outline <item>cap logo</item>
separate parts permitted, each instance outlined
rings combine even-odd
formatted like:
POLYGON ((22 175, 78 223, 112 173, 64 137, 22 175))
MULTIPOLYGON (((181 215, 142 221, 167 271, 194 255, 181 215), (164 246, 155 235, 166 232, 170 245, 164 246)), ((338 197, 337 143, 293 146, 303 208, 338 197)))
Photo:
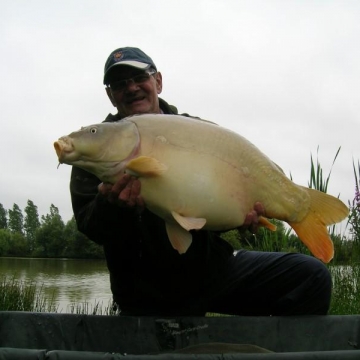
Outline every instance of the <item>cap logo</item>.
POLYGON ((123 56, 123 53, 119 51, 120 52, 116 52, 113 56, 115 62, 116 62, 120 61, 123 56))

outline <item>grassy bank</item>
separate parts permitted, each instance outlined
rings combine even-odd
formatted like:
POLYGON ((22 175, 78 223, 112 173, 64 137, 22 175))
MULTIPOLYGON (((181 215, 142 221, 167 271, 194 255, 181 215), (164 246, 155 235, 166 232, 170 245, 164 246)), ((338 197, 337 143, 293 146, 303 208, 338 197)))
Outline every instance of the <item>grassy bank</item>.
POLYGON ((44 296, 42 287, 40 287, 36 284, 32 283, 26 283, 13 278, 9 279, 5 277, 0 281, 0 311, 19 311, 42 312, 56 312, 57 308, 53 298, 49 299, 44 296))
MULTIPOLYGON (((14 279, 3 279, 0 285, 0 311, 19 311, 42 312, 58 312, 56 304, 53 298, 45 298, 42 287, 32 283, 28 284, 14 279)), ((343 315, 360 314, 360 263, 355 263, 351 265, 329 265, 329 269, 332 275, 333 281, 333 292, 331 305, 329 315, 343 315)), ((118 311, 109 304, 103 304, 98 302, 90 303, 72 303, 65 312, 75 314, 104 315, 116 315, 118 311)))
MULTIPOLYGON (((59 310, 54 297, 49 298, 44 295, 43 287, 31 282, 29 283, 12 278, 6 278, 0 279, 0 311, 21 311, 34 312, 57 313, 59 310)), ((113 315, 117 314, 117 310, 112 307, 111 304, 104 304, 97 302, 91 303, 86 302, 82 303, 72 303, 65 312, 72 314, 113 315)))
POLYGON ((332 300, 330 310, 330 314, 334 315, 355 314, 360 314, 360 263, 355 263, 351 265, 335 266, 330 266, 329 269, 332 275, 333 281, 333 289, 332 300))

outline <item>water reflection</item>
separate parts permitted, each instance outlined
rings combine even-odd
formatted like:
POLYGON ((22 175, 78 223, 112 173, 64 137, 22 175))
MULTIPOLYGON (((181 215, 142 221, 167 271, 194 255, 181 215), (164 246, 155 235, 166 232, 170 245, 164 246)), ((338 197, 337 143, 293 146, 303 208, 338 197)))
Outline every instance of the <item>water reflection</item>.
POLYGON ((43 287, 44 294, 49 298, 53 297, 58 305, 58 312, 69 312, 69 305, 74 302, 79 303, 87 302, 91 304, 98 302, 105 307, 108 306, 111 296, 108 271, 104 260, 82 260, 60 259, 50 259, 0 258, 0 277, 14 278, 18 280, 35 283, 39 286, 43 287))

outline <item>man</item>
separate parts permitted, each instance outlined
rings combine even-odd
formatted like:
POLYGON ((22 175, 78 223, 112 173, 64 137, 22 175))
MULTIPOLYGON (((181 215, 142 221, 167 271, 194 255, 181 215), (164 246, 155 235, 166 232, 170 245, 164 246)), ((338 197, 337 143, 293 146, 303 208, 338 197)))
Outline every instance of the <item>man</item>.
MULTIPOLYGON (((74 213, 78 228, 92 240, 103 245, 109 271, 114 302, 118 305, 123 315, 151 315, 156 316, 203 315, 207 312, 214 312, 243 315, 279 315, 326 314, 329 308, 331 289, 331 279, 327 268, 313 257, 297 254, 240 251, 234 256, 232 247, 216 233, 202 230, 192 232, 193 240, 187 252, 181 255, 173 249, 167 237, 164 221, 146 209, 141 193, 140 181, 126 174, 115 185, 101 184, 99 179, 83 170, 73 167, 70 186, 74 213)), ((162 77, 151 58, 139 49, 128 47, 112 51, 105 64, 104 82, 109 99, 117 109, 117 115, 108 115, 104 122, 118 121, 129 115, 149 113, 177 114, 177 109, 158 97, 162 90, 162 77)), ((256 204, 245 220, 245 226, 251 226, 256 231, 258 216, 265 212, 260 203, 256 204)))

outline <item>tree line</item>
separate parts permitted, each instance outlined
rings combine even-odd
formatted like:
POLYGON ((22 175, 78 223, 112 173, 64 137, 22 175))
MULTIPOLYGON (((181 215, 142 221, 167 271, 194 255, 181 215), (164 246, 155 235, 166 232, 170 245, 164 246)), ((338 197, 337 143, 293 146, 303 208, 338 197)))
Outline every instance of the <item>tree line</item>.
POLYGON ((102 247, 89 240, 87 237, 78 231, 74 217, 65 224, 60 215, 57 207, 51 204, 49 213, 44 216, 39 217, 37 206, 29 199, 23 212, 15 202, 11 209, 6 210, 0 202, 0 256, 42 257, 90 258, 104 258, 102 247))
MULTIPOLYGON (((15 202, 12 209, 6 210, 0 202, 0 256, 43 257, 88 258, 104 258, 102 247, 91 241, 83 234, 78 231, 74 217, 65 224, 60 215, 57 207, 51 204, 49 213, 39 218, 37 206, 29 199, 23 212, 15 202)), ((255 236, 248 232, 240 232, 232 230, 220 235, 231 244, 236 250, 242 248, 253 250, 297 252, 309 253, 308 249, 303 245, 296 235, 290 232, 281 221, 273 221, 277 226, 277 232, 271 232, 261 227, 255 236)), ((357 202, 350 206, 349 220, 351 240, 334 233, 334 228, 330 232, 335 248, 335 261, 343 263, 360 260, 360 195, 358 195, 357 202)))

